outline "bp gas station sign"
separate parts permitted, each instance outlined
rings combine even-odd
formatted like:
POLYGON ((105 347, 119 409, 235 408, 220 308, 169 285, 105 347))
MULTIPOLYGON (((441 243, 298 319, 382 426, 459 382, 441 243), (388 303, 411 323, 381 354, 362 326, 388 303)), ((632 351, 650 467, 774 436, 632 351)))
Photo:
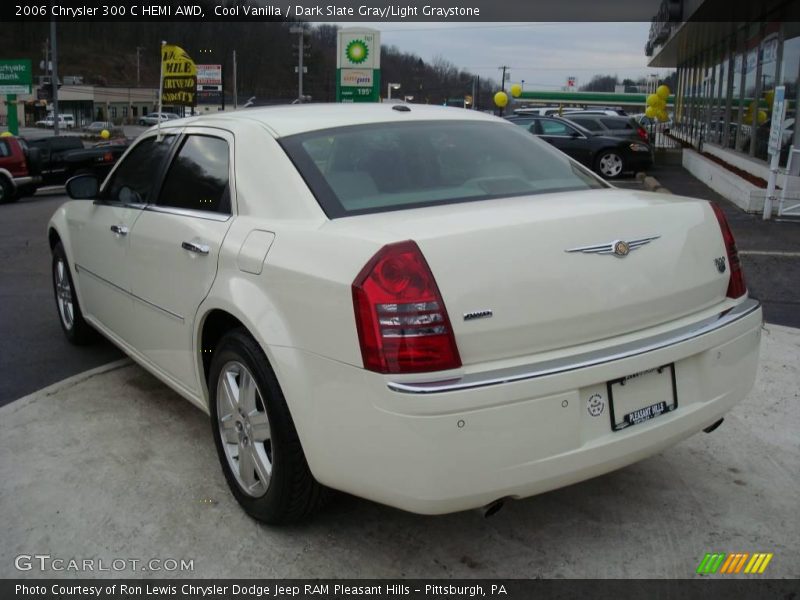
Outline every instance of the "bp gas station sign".
POLYGON ((345 28, 338 31, 336 88, 337 102, 380 102, 380 34, 377 30, 364 28, 345 28))

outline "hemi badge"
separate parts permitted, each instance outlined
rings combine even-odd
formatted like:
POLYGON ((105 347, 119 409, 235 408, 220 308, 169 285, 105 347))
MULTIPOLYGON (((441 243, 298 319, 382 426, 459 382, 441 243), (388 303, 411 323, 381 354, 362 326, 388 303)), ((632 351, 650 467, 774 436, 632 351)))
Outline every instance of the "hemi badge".
POLYGON ((488 318, 493 316, 493 311, 489 309, 484 310, 474 311, 463 314, 464 321, 469 321, 484 318, 488 318))

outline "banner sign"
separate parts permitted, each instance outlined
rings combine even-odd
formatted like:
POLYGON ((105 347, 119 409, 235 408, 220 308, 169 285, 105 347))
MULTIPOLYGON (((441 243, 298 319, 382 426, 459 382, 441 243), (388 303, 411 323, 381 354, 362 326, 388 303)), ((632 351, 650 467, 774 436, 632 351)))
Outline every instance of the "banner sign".
POLYGON ((174 45, 162 45, 162 68, 163 84, 161 101, 164 106, 195 106, 197 89, 197 67, 189 55, 181 47, 174 45))

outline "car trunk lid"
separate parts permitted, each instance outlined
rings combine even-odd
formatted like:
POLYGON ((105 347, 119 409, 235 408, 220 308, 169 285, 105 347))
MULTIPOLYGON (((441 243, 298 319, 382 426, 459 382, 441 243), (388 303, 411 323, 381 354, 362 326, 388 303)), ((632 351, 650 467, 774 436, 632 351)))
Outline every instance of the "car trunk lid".
POLYGON ((538 353, 606 339, 665 323, 724 301, 729 273, 720 271, 715 260, 726 255, 718 224, 708 203, 670 196, 610 189, 520 197, 359 216, 331 221, 329 227, 393 241, 408 239, 416 240, 436 279, 452 324, 462 361, 465 365, 538 353))

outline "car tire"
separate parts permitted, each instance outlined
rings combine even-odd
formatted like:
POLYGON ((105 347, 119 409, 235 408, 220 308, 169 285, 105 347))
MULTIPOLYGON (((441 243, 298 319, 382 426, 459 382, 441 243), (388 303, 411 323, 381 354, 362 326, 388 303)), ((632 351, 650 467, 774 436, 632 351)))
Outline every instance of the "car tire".
POLYGON ((58 242, 53 250, 52 267, 52 275, 54 294, 60 323, 63 331, 69 342, 75 345, 86 345, 92 343, 97 337, 96 331, 84 320, 74 285, 68 261, 62 243, 58 242))
POLYGON ((625 170, 625 161, 621 154, 615 150, 604 150, 599 153, 595 162, 595 171, 606 179, 614 179, 620 176, 625 170))
POLYGON ((18 196, 11 183, 7 178, 0 176, 0 204, 6 204, 18 201, 18 196))
POLYGON ((277 380, 261 347, 244 329, 236 329, 225 335, 217 345, 211 361, 208 378, 211 426, 220 462, 227 482, 234 496, 247 513, 257 520, 276 525, 301 520, 318 510, 327 499, 328 490, 314 479, 307 462, 289 410, 277 380))

